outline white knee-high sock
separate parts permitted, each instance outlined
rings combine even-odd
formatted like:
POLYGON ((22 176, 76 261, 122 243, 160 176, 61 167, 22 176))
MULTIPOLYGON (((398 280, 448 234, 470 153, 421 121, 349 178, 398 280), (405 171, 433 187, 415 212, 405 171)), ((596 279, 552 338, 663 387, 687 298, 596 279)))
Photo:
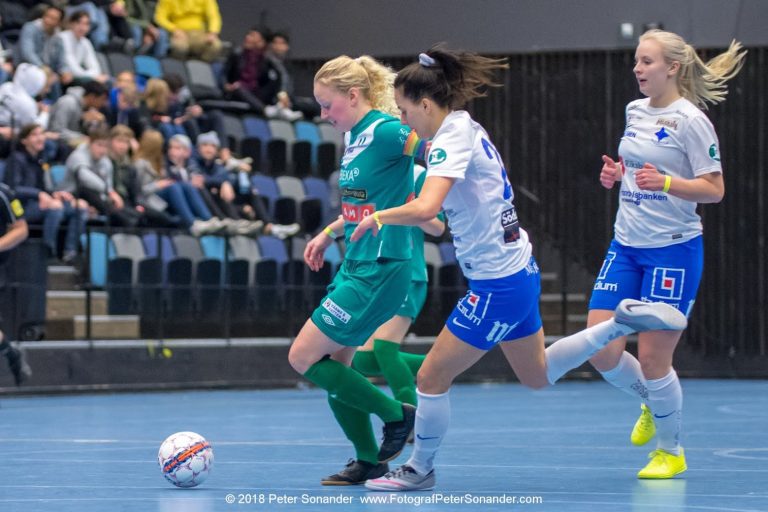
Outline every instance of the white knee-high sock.
POLYGON ((547 348, 545 352, 547 367, 547 377, 550 384, 554 384, 558 380, 568 371, 579 366, 603 348, 611 341, 619 337, 636 332, 631 328, 610 319, 572 335, 558 340, 547 348))
POLYGON ((418 404, 414 431, 415 435, 413 452, 407 464, 422 475, 432 470, 436 453, 449 427, 451 413, 449 396, 448 392, 435 395, 425 394, 417 390, 418 404))
POLYGON ((634 397, 639 397, 643 403, 647 403, 648 399, 648 384, 642 372, 641 366, 638 360, 628 352, 624 351, 618 363, 613 369, 602 372, 600 372, 604 379, 618 389, 634 397))
POLYGON ((678 455, 680 451, 680 441, 683 398, 681 386, 676 372, 672 369, 669 374, 659 379, 652 379, 647 381, 649 395, 648 400, 648 406, 653 414, 657 435, 657 448, 678 455))

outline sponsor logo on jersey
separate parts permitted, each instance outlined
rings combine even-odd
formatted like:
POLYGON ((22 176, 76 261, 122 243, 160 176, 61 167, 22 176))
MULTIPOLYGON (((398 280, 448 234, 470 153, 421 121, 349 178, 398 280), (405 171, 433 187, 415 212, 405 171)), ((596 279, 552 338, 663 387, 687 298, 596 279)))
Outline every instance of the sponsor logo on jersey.
POLYGON ((369 215, 371 215, 376 211, 375 204, 370 203, 358 205, 342 202, 342 214, 345 221, 353 223, 359 223, 364 218, 369 215))
POLYGON ((486 341, 496 343, 498 343, 505 340, 510 333, 520 322, 510 325, 504 322, 494 321, 493 327, 489 333, 486 337, 486 341))
POLYGON ((666 131, 665 127, 662 127, 659 131, 654 134, 657 138, 657 142, 661 143, 662 142, 667 138, 671 136, 666 132, 666 131))
POLYGON ((502 212, 501 217, 501 224, 504 231, 504 243, 512 243, 517 241, 520 237, 520 228, 517 214, 514 207, 502 212))
POLYGON ((429 165, 435 165, 439 164, 443 162, 447 159, 447 155, 446 151, 441 148, 435 148, 431 150, 429 155, 428 162, 429 165))
POLYGON ((656 122, 657 127, 658 126, 663 126, 677 130, 678 128, 678 124, 677 120, 662 118, 658 118, 656 122))
POLYGON ((346 187, 342 187, 340 191, 341 197, 351 197, 356 199, 363 200, 367 199, 367 190, 363 189, 355 189, 346 187))
POLYGON ((622 159, 621 161, 624 165, 625 167, 638 168, 638 169, 643 167, 643 162, 637 161, 630 159, 622 159))
MULTIPOLYGON (((472 323, 479 326, 485 313, 481 315, 477 315, 477 308, 480 303, 480 296, 470 291, 469 291, 466 296, 459 301, 456 307, 459 312, 472 323)), ((486 308, 487 306, 487 299, 486 300, 486 308)))
POLYGON ((598 281, 594 284, 593 290, 597 291, 601 291, 618 292, 618 283, 609 283, 598 281))
POLYGON ((346 169, 342 168, 340 171, 340 175, 339 180, 342 181, 349 181, 354 182, 359 175, 360 171, 358 168, 346 169))
POLYGON ((655 267, 653 273, 653 281, 650 295, 652 298, 670 300, 681 300, 683 290, 685 274, 685 269, 681 268, 675 268, 655 267))
POLYGON ((636 138, 637 134, 637 132, 628 130, 624 132, 624 137, 631 138, 636 138))
POLYGON ((347 324, 351 318, 351 315, 329 298, 325 298, 327 299, 323 302, 323 307, 332 315, 341 321, 345 324, 347 324))
POLYGON ((719 151, 717 145, 713 143, 709 148, 708 152, 711 159, 715 161, 720 162, 720 156, 719 151))
POLYGON ((609 251, 606 256, 601 267, 597 280, 601 280, 605 279, 613 262, 617 255, 617 253, 613 251, 609 251))
POLYGON ((669 201, 667 194, 660 192, 648 192, 621 190, 621 201, 632 203, 639 206, 642 201, 669 201))
POLYGON ((321 316, 325 323, 326 323, 331 326, 335 326, 336 325, 332 318, 328 315, 324 313, 321 316))

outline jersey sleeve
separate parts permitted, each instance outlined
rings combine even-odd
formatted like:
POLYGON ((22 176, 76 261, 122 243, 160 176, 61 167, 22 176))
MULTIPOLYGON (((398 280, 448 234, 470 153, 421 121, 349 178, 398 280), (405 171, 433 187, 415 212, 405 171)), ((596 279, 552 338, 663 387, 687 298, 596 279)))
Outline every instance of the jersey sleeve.
POLYGON ((453 178, 459 181, 463 181, 473 153, 473 133, 470 126, 463 123, 451 123, 433 139, 427 158, 427 176, 435 176, 453 178))
POLYGON ((722 173, 722 168, 720 160, 719 143, 713 125, 703 114, 692 119, 684 138, 684 143, 693 174, 696 176, 716 172, 722 173))
POLYGON ((411 131, 409 127, 404 126, 398 121, 393 119, 380 123, 375 130, 375 141, 378 141, 377 154, 379 154, 385 159, 389 161, 395 160, 411 155, 406 155, 404 149, 411 131))

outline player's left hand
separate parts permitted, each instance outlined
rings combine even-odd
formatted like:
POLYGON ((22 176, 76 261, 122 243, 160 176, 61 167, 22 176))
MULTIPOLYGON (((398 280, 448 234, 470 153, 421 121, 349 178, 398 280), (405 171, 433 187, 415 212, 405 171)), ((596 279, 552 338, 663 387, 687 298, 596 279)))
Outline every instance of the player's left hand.
POLYGON ((374 237, 378 235, 379 230, 376 222, 372 215, 368 215, 360 222, 353 232, 350 238, 350 241, 355 242, 364 236, 366 232, 370 230, 374 237))
POLYGON ((635 179, 636 183, 641 190, 659 191, 663 190, 665 182, 665 175, 661 174, 656 167, 649 163, 645 163, 644 166, 635 172, 635 179))

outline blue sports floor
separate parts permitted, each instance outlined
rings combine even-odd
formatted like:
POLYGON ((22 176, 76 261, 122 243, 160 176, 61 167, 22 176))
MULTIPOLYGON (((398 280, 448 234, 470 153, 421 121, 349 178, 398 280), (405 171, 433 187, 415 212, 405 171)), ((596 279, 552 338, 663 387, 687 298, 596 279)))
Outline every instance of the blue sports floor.
POLYGON ((681 478, 665 481, 638 481, 634 473, 644 465, 649 449, 630 446, 628 436, 639 409, 629 398, 601 382, 567 382, 537 393, 514 384, 457 386, 452 390, 453 424, 439 457, 435 492, 404 494, 368 493, 360 487, 321 487, 318 479, 339 470, 352 452, 332 418, 321 390, 226 391, 0 398, 0 512, 67 511, 97 512, 110 511, 206 512, 210 511, 431 510, 630 511, 768 511, 768 381, 731 381, 685 380, 685 444, 689 469, 681 478), (166 435, 188 429, 205 435, 215 450, 215 465, 207 481, 194 490, 175 489, 162 478, 156 460, 157 449, 166 435), (386 502, 374 505, 363 501, 374 496, 386 502), (327 498, 344 502, 320 505, 327 498))

